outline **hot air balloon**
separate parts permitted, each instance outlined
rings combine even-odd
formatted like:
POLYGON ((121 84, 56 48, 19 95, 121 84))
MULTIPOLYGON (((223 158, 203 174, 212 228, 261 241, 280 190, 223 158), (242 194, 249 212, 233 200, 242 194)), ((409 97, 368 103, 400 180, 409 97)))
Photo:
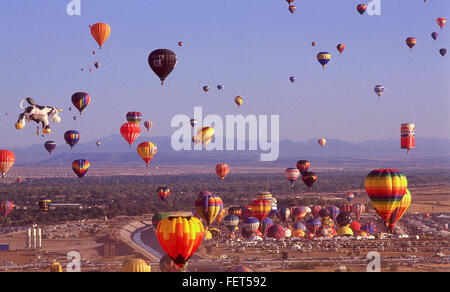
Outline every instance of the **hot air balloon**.
POLYGON ((293 14, 294 14, 296 10, 296 6, 292 4, 288 6, 290 7, 288 8, 292 15, 293 14))
POLYGON ((280 219, 283 223, 289 218, 291 213, 289 208, 283 207, 278 211, 278 215, 280 219))
POLYGON ((439 51, 442 56, 444 57, 446 55, 447 51, 447 49, 443 48, 442 47, 439 51))
POLYGON ((138 258, 132 258, 134 259, 130 259, 125 262, 122 267, 122 272, 151 272, 151 267, 149 263, 142 259, 138 258))
POLYGON ((124 124, 123 124, 120 130, 121 134, 125 140, 129 143, 130 149, 132 146, 132 145, 137 138, 139 137, 141 130, 139 125, 138 124, 130 123, 126 123, 124 124))
POLYGON ((126 115, 126 119, 128 122, 129 123, 140 124, 140 123, 142 120, 142 114, 139 112, 128 112, 126 115))
POLYGON ((111 32, 111 29, 109 25, 105 23, 97 23, 91 26, 91 33, 94 38, 97 42, 100 48, 100 50, 107 39, 108 39, 111 32))
POLYGON ((261 221, 268 216, 269 212, 271 211, 271 207, 272 203, 268 200, 257 199, 252 202, 250 206, 251 211, 254 217, 261 221))
POLYGON ((323 67, 324 70, 326 66, 331 59, 331 54, 327 52, 321 52, 317 54, 317 59, 319 62, 323 67))
POLYGON ((242 208, 240 207, 231 207, 228 209, 228 213, 231 215, 235 215, 239 217, 240 216, 242 212, 242 208))
POLYGON ((205 196, 209 196, 213 194, 212 193, 208 191, 204 190, 205 191, 201 191, 197 196, 198 200, 199 199, 205 196))
POLYGON ((149 165, 149 162, 153 159, 157 152, 157 146, 151 142, 144 142, 140 144, 139 144, 137 148, 137 151, 139 155, 146 163, 146 167, 150 166, 149 165))
POLYGON ((308 232, 312 234, 316 234, 319 229, 321 226, 321 221, 315 218, 311 218, 307 220, 305 224, 306 227, 308 232))
POLYGON ((222 223, 223 221, 223 223, 231 233, 235 230, 239 223, 239 217, 236 215, 229 214, 224 217, 222 223))
POLYGON ((228 174, 229 172, 229 166, 226 164, 221 163, 223 164, 218 164, 215 169, 217 174, 221 179, 222 181, 222 183, 228 174))
POLYGON ((171 191, 170 190, 168 187, 159 187, 157 190, 158 197, 164 202, 165 202, 166 198, 169 196, 171 191))
POLYGON ((239 108, 240 108, 243 103, 244 100, 243 99, 241 96, 237 96, 235 99, 235 102, 239 108))
POLYGON ((208 86, 203 86, 203 90, 206 94, 209 90, 210 92, 210 87, 208 86))
POLYGON ((16 182, 19 186, 22 182, 24 180, 20 177, 16 179, 16 182))
POLYGON ((405 194, 402 199, 399 206, 394 210, 389 219, 389 223, 391 230, 392 233, 394 231, 395 225, 402 217, 406 212, 410 206, 411 204, 411 194, 409 190, 407 189, 405 194))
POLYGON ((153 126, 154 123, 151 121, 145 121, 144 123, 144 127, 148 130, 146 131, 150 131, 153 126))
POLYGON ((166 49, 157 49, 150 54, 148 58, 148 62, 151 68, 154 72, 161 80, 161 85, 164 85, 164 82, 167 77, 173 70, 176 66, 177 62, 177 58, 174 52, 170 50, 166 49))
POLYGON ((360 229, 362 231, 366 232, 370 234, 372 234, 376 232, 376 227, 374 223, 372 221, 371 223, 362 225, 360 229))
POLYGON ((286 233, 285 232, 284 228, 280 225, 276 224, 273 224, 267 231, 267 237, 270 238, 280 239, 284 238, 286 233))
POLYGON ((211 127, 203 127, 199 129, 198 128, 197 134, 195 138, 200 141, 201 141, 204 147, 206 147, 211 141, 214 137, 215 136, 215 132, 213 128, 211 127))
POLYGON ((83 177, 85 176, 88 171, 89 167, 90 169, 90 165, 89 161, 82 159, 77 160, 73 161, 72 166, 72 168, 75 174, 79 177, 81 182, 82 182, 83 177))
POLYGON ((431 35, 434 40, 436 40, 438 38, 439 34, 440 33, 435 32, 434 31, 431 35))
POLYGON ((311 43, 314 48, 316 46, 316 42, 313 42, 311 43))
POLYGON ((346 47, 345 44, 341 44, 343 43, 337 45, 337 50, 342 54, 346 47))
POLYGON ((77 117, 75 116, 73 116, 73 120, 76 121, 77 121, 77 117))
POLYGON ((155 230, 156 230, 158 225, 161 220, 170 216, 168 213, 164 213, 158 212, 159 213, 155 213, 152 218, 152 224, 155 230))
POLYGON ((184 43, 181 41, 179 41, 178 44, 179 47, 182 47, 184 43))
POLYGON ((321 137, 318 141, 318 144, 322 147, 324 147, 326 145, 327 141, 326 139, 322 138, 321 137))
POLYGON ((73 94, 71 99, 74 106, 79 110, 80 114, 81 115, 84 110, 89 104, 91 100, 91 98, 89 94, 84 92, 76 92, 78 93, 73 94))
POLYGON ((295 168, 287 168, 285 171, 285 176, 287 180, 291 183, 291 187, 294 188, 294 182, 298 180, 300 176, 300 172, 299 169, 295 168))
POLYGON ((100 68, 100 63, 99 62, 95 62, 94 65, 96 69, 100 68))
POLYGON ((52 153, 55 150, 56 146, 56 142, 52 141, 47 141, 44 145, 45 149, 49 152, 50 157, 52 153))
POLYGON ((287 0, 285 1, 289 4, 291 4, 295 1, 293 0, 287 0))
POLYGON ((204 227, 200 220, 194 217, 188 216, 172 216, 162 220, 158 225, 156 233, 159 242, 161 246, 167 254, 174 262, 178 268, 182 268, 193 254, 194 254, 202 242, 204 235, 204 227))
POLYGON ((289 78, 292 84, 293 83, 296 81, 296 77, 292 76, 289 78))
POLYGON ((299 160, 296 165, 296 166, 299 170, 302 175, 306 173, 309 169, 311 165, 309 161, 305 160, 299 160))
POLYGON ((356 203, 351 206, 351 210, 355 215, 357 220, 359 221, 362 214, 364 213, 365 209, 365 205, 360 203, 356 203))
POLYGON ((379 96, 377 97, 381 97, 382 94, 384 94, 385 88, 383 85, 376 85, 374 89, 375 93, 379 96))
POLYGON ((312 211, 311 214, 312 214, 314 218, 319 218, 320 214, 319 214, 322 209, 322 206, 316 205, 312 207, 312 211))
POLYGON ((416 38, 410 37, 406 39, 406 43, 407 45, 410 49, 412 52, 413 47, 415 46, 417 42, 416 38))
POLYGON ((5 200, 0 203, 0 213, 3 217, 5 221, 6 219, 9 214, 13 209, 15 206, 12 202, 8 201, 5 200))
POLYGON ((297 222, 293 224, 293 227, 294 231, 299 230, 305 231, 305 232, 307 231, 306 227, 303 223, 299 222, 297 222))
POLYGON ((336 222, 341 226, 346 226, 351 224, 353 220, 350 213, 348 212, 341 212, 337 215, 336 220, 336 222))
POLYGON ((101 142, 99 141, 97 141, 96 144, 97 147, 101 146, 101 142))
POLYGON ((340 226, 337 231, 337 235, 341 237, 350 237, 354 235, 353 230, 348 226, 340 226))
POLYGON ((73 148, 79 141, 81 137, 80 133, 78 131, 72 130, 70 130, 66 132, 65 131, 64 138, 66 142, 71 148, 73 151, 73 148))
POLYGON ((166 254, 160 259, 159 265, 162 273, 163 272, 186 272, 189 265, 187 261, 186 263, 183 267, 179 268, 175 265, 172 259, 166 254))
POLYGON ((196 210, 198 215, 205 221, 208 226, 212 224, 216 218, 222 211, 223 207, 223 203, 222 199, 218 196, 213 194, 208 194, 210 195, 205 195, 198 199, 195 203, 196 210))
POLYGON ((217 85, 217 89, 220 91, 222 91, 224 88, 224 86, 222 85, 217 85))
POLYGON ((190 122, 191 126, 194 127, 195 127, 196 124, 197 126, 198 121, 194 119, 191 119, 190 122))
POLYGON ((242 224, 243 224, 243 229, 252 235, 256 234, 257 230, 258 230, 260 225, 260 221, 256 218, 252 217, 249 217, 245 219, 242 224))
POLYGON ((361 227, 361 224, 357 221, 352 221, 352 222, 349 226, 352 230, 353 231, 355 232, 360 231, 361 227))
POLYGON ((306 208, 302 206, 300 207, 295 207, 292 211, 292 217, 295 224, 296 220, 297 222, 301 220, 306 216, 307 212, 306 208))
POLYGON ((401 149, 407 149, 407 153, 409 153, 409 150, 415 148, 415 125, 411 123, 406 123, 401 125, 401 149))
POLYGON ((441 27, 441 31, 442 30, 447 21, 446 18, 440 17, 437 19, 437 24, 441 27))
POLYGON ((386 223, 387 224, 392 212, 399 206, 404 194, 406 193, 407 185, 407 180, 405 175, 399 171, 394 169, 378 169, 370 172, 367 176, 365 182, 365 188, 368 195, 371 200, 373 208, 386 223))
POLYGON ((309 172, 308 170, 302 177, 303 182, 309 187, 307 188, 311 188, 311 187, 317 180, 317 175, 313 172, 309 172))
POLYGON ((329 213, 331 218, 333 221, 337 219, 336 218, 339 214, 340 213, 340 209, 335 206, 329 206, 327 209, 329 213))
POLYGON ((358 6, 357 4, 357 11, 362 15, 364 14, 367 8, 367 5, 363 4, 359 4, 358 6))
POLYGON ((39 198, 38 205, 39 209, 43 212, 48 212, 52 202, 49 198, 45 197, 40 199, 39 198))
POLYGON ((274 223, 272 219, 268 217, 267 217, 263 219, 260 224, 260 230, 263 236, 265 235, 267 231, 274 223))
POLYGON ((349 203, 351 203, 351 201, 355 198, 355 194, 353 193, 347 193, 345 196, 349 203))
POLYGON ((260 199, 264 200, 268 200, 272 202, 270 203, 274 203, 271 201, 274 200, 273 195, 269 192, 265 191, 267 192, 260 192, 256 195, 256 199, 258 200, 260 199))

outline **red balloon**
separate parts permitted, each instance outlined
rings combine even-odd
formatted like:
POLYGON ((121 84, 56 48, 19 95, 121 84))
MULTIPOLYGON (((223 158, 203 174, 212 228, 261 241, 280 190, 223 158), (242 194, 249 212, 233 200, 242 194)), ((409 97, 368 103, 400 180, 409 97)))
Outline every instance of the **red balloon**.
POLYGON ((139 125, 138 124, 130 123, 127 123, 123 124, 120 130, 121 133, 124 139, 129 143, 130 147, 131 148, 134 141, 139 137, 141 130, 139 125))

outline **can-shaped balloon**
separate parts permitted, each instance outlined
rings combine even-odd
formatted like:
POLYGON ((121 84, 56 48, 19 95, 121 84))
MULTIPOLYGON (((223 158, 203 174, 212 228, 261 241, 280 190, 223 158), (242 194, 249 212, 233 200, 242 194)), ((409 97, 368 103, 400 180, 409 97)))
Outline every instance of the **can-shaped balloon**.
POLYGON ((411 123, 406 123, 401 125, 401 149, 407 149, 407 153, 408 153, 410 149, 414 149, 415 147, 415 125, 411 123))

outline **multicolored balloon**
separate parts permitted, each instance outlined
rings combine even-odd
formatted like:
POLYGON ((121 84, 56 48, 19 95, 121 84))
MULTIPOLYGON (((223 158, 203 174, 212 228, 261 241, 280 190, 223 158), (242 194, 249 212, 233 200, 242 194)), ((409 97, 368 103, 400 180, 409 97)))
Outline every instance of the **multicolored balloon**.
POLYGON ((306 216, 307 212, 306 207, 301 206, 299 207, 295 207, 292 211, 292 217, 295 224, 296 220, 297 222, 301 220, 306 216))
POLYGON ((347 193, 345 196, 348 202, 351 203, 354 198, 355 198, 355 194, 353 193, 347 193))
POLYGON ((82 182, 83 177, 85 176, 88 171, 90 167, 90 165, 89 161, 82 159, 77 160, 73 161, 72 165, 72 169, 77 176, 79 177, 81 182, 82 182))
POLYGON ((440 26, 441 30, 442 30, 447 21, 446 18, 442 17, 439 17, 437 20, 437 24, 440 26))
POLYGON ((321 52, 317 54, 317 59, 319 62, 323 67, 324 70, 327 64, 328 64, 331 59, 331 54, 327 52, 321 52))
POLYGON ((244 100, 243 99, 241 96, 237 96, 235 99, 235 102, 239 108, 240 108, 243 103, 244 100))
POLYGON ((311 218, 307 220, 305 224, 306 227, 308 232, 312 234, 316 234, 319 229, 321 226, 321 221, 315 218, 311 218))
POLYGON ((302 177, 303 182, 309 187, 307 188, 311 188, 313 184, 317 181, 317 175, 313 172, 309 172, 308 170, 302 177))
POLYGON ((226 216, 225 216, 222 221, 223 223, 231 233, 232 232, 236 229, 236 226, 238 226, 240 220, 239 219, 238 215, 230 214, 226 216))
POLYGON ((381 95, 383 95, 385 91, 385 87, 382 85, 376 85, 374 89, 375 93, 379 96, 377 97, 381 97, 381 95))
POLYGON ((337 45, 337 50, 342 54, 344 51, 346 47, 346 45, 342 43, 337 45))
POLYGON ((196 210, 198 215, 205 221, 208 226, 212 224, 216 218, 222 211, 223 207, 223 203, 222 199, 218 196, 213 194, 207 194, 198 199, 195 203, 196 210))
POLYGON ((322 138, 321 137, 318 141, 318 144, 322 147, 324 147, 326 145, 327 141, 326 139, 322 138))
POLYGON ((431 35, 434 40, 435 40, 439 37, 439 33, 437 32, 433 32, 431 35))
POLYGON ((140 124, 140 123, 142 120, 142 113, 138 112, 128 112, 126 115, 126 119, 128 122, 129 123, 140 124))
POLYGON ((73 105, 79 110, 80 114, 81 115, 84 110, 89 104, 91 100, 91 98, 89 94, 84 92, 78 92, 74 94, 73 94, 71 98, 73 105))
POLYGON ((165 202, 166 198, 169 196, 171 191, 170 190, 168 187, 159 187, 157 190, 158 197, 164 202, 165 202))
POLYGON ((412 37, 410 37, 406 39, 406 43, 407 45, 410 49, 412 52, 412 50, 417 43, 417 42, 416 38, 412 37))
POLYGON ((7 217, 11 211, 12 211, 15 206, 12 202, 8 201, 5 200, 0 203, 0 213, 6 221, 6 219, 7 217))
POLYGON ((250 206, 251 211, 254 217, 261 221, 268 216, 269 212, 271 211, 271 207, 272 203, 268 200, 257 199, 252 202, 250 206))
POLYGON ((302 176, 303 175, 309 170, 309 169, 311 165, 309 161, 305 160, 299 160, 296 165, 296 166, 299 170, 302 176))
POLYGON ((406 149, 408 154, 410 150, 415 148, 415 125, 411 123, 406 123, 401 125, 401 149, 406 149))
POLYGON ((340 211, 340 209, 335 206, 329 206, 327 209, 329 213, 329 214, 333 221, 335 221, 337 216, 339 215, 340 211))
POLYGON ((137 151, 139 155, 146 163, 146 167, 149 167, 149 162, 153 159, 157 152, 157 146, 151 142, 142 142, 144 143, 140 143, 137 148, 137 151))
POLYGON ((370 172, 367 176, 365 182, 365 188, 375 210, 387 225, 392 212, 399 206, 407 188, 407 177, 401 172, 394 169, 377 169, 370 172))
POLYGON ((389 219, 389 224, 391 229, 391 233, 394 229, 395 225, 402 217, 406 212, 410 206, 411 204, 411 194, 409 190, 407 189, 405 194, 402 199, 399 206, 393 211, 389 219))
POLYGON ((145 121, 144 123, 144 127, 148 130, 146 131, 150 131, 154 124, 152 121, 145 121))
POLYGON ((39 209, 43 212, 48 212, 52 202, 49 198, 45 197, 40 199, 39 198, 38 205, 39 209))
POLYGON ((243 229, 252 235, 256 234, 256 233, 258 230, 260 225, 260 221, 256 218, 252 217, 249 217, 245 219, 242 224, 243 224, 243 229))
POLYGON ((286 234, 284 229, 281 225, 275 224, 276 225, 272 225, 267 231, 267 237, 270 238, 280 239, 284 238, 286 234))
POLYGON ((360 203, 356 203, 351 206, 351 210, 355 215, 357 220, 359 221, 362 214, 364 213, 365 209, 365 205, 360 203))
POLYGON ((161 246, 167 254, 174 262, 177 268, 182 268, 196 251, 202 242, 204 235, 204 227, 200 220, 194 217, 188 216, 171 216, 164 219, 158 224, 156 235, 161 246))
POLYGON ((64 133, 64 139, 66 142, 71 148, 73 151, 73 148, 79 141, 81 137, 80 133, 78 131, 72 130, 70 130, 64 133))
POLYGON ((209 90, 210 92, 210 87, 208 86, 203 86, 203 90, 206 94, 209 90))
POLYGON ((296 6, 292 4, 290 4, 288 10, 292 13, 290 14, 294 14, 296 10, 296 6))
POLYGON ((215 130, 211 127, 201 127, 203 128, 198 129, 197 134, 194 138, 198 141, 202 143, 205 148, 211 141, 214 138, 215 134, 215 130))
POLYGON ((362 15, 364 14, 367 8, 367 5, 363 4, 359 4, 358 6, 357 4, 357 11, 362 15))
POLYGON ((134 142, 139 136, 141 132, 140 126, 138 124, 132 123, 126 123, 122 125, 120 131, 122 136, 129 144, 129 145, 131 149, 132 145, 134 142))

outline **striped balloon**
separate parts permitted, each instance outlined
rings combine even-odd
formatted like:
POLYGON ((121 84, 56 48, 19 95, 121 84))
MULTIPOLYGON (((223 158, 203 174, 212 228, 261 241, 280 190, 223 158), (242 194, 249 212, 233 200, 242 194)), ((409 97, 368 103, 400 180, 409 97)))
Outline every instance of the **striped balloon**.
POLYGON ((412 52, 412 50, 417 43, 417 42, 416 38, 410 37, 406 39, 406 43, 407 45, 410 49, 412 52))
POLYGON ((327 64, 328 64, 331 59, 331 54, 327 52, 320 52, 319 54, 318 52, 317 58, 319 62, 323 67, 324 70, 327 64))
POLYGON ((0 204, 0 213, 3 217, 5 220, 9 214, 13 209, 15 207, 13 203, 9 201, 2 201, 0 204))
POLYGON ((38 202, 39 209, 43 212, 45 212, 49 211, 50 206, 52 201, 48 198, 44 197, 46 198, 41 198, 38 202))
POLYGON ((409 190, 407 189, 405 194, 402 199, 399 206, 394 210, 390 217, 389 222, 391 229, 392 232, 395 227, 395 224, 399 221, 406 212, 410 206, 411 204, 411 194, 409 190))
POLYGON ((243 221, 243 229, 248 232, 252 234, 255 234, 259 228, 260 224, 259 220, 257 218, 251 217, 249 217, 243 221))
POLYGON ((78 93, 73 94, 71 99, 74 106, 79 110, 80 114, 81 115, 84 110, 89 104, 91 100, 91 98, 89 94, 84 92, 76 92, 78 93))
POLYGON ((317 230, 319 229, 321 225, 321 221, 315 218, 311 218, 307 220, 305 224, 306 227, 308 232, 314 234, 316 234, 317 230))
POLYGON ((120 130, 121 134, 125 140, 129 143, 130 149, 132 146, 132 145, 134 142, 139 136, 141 132, 140 126, 136 124, 132 123, 126 123, 122 125, 120 130))
POLYGON ((153 159, 157 152, 157 146, 151 142, 144 142, 140 144, 139 144, 137 148, 137 151, 140 156, 146 163, 146 167, 150 166, 149 165, 149 162, 153 159))
POLYGON ((195 204, 196 210, 198 215, 205 221, 208 226, 213 223, 217 216, 222 212, 223 206, 223 202, 221 198, 216 195, 212 194, 208 195, 205 195, 197 200, 195 204))
POLYGON ((268 217, 267 217, 263 219, 260 224, 260 230, 263 235, 267 232, 268 228, 274 224, 273 220, 268 217))
POLYGON ((72 168, 74 172, 80 179, 80 181, 81 181, 88 171, 89 167, 90 169, 90 165, 89 161, 82 159, 78 160, 73 161, 72 166, 72 168))
POLYGON ((105 23, 97 23, 91 26, 91 33, 94 38, 97 42, 100 48, 102 48, 103 45, 106 40, 108 39, 111 32, 111 29, 109 25, 105 23))
POLYGON ((405 175, 400 171, 393 169, 378 169, 370 172, 367 176, 365 182, 365 188, 373 207, 382 219, 388 224, 388 221, 393 211, 399 206, 407 188, 407 180, 405 175))
POLYGON ((295 168, 287 168, 285 171, 285 175, 286 179, 288 179, 291 184, 292 189, 294 186, 294 182, 298 180, 300 176, 300 172, 299 169, 295 168))
POLYGON ((0 171, 2 175, 3 179, 6 175, 6 174, 13 165, 14 165, 15 161, 15 156, 13 152, 8 150, 0 150, 0 171))
POLYGON ((68 145, 73 149, 73 148, 79 141, 81 137, 80 133, 79 132, 74 130, 70 130, 70 131, 65 132, 64 137, 65 140, 68 145))
POLYGON ((340 209, 335 206, 330 206, 326 209, 329 211, 330 216, 333 221, 337 219, 336 218, 339 214, 340 213, 340 209))
POLYGON ((144 127, 148 130, 146 131, 150 131, 154 124, 152 121, 145 121, 144 123, 144 127))
POLYGON ((309 161, 305 160, 299 160, 296 165, 296 166, 299 170, 302 176, 303 175, 309 170, 309 169, 311 165, 309 161))
POLYGON ((129 123, 140 124, 140 123, 142 120, 142 113, 138 112, 128 112, 126 115, 126 119, 128 122, 129 123))
POLYGON ((239 217, 240 216, 242 212, 242 208, 240 207, 231 207, 228 209, 228 213, 231 215, 235 215, 239 217))
POLYGON ((228 215, 224 217, 222 221, 225 226, 230 230, 230 232, 234 231, 236 227, 239 223, 239 217, 236 215, 228 215))
POLYGON ((251 204, 250 208, 252 213, 254 217, 261 221, 268 216, 269 212, 271 211, 271 207, 272 203, 268 200, 264 200, 260 199, 258 200, 254 200, 251 204))
POLYGON ((202 242, 204 235, 204 227, 200 220, 194 217, 188 216, 172 216, 162 220, 158 225, 156 233, 157 238, 162 248, 173 261, 178 268, 182 268, 190 258, 196 251, 202 242))
POLYGON ((269 192, 260 192, 256 195, 256 199, 259 200, 259 199, 264 200, 269 200, 269 201, 273 199, 273 195, 269 192))
POLYGON ((267 231, 267 237, 271 238, 280 239, 284 238, 285 236, 285 232, 284 228, 280 225, 272 225, 267 231))
POLYGON ((347 193, 346 196, 345 196, 349 203, 351 203, 351 202, 355 197, 354 193, 347 193))
POLYGON ((229 166, 227 164, 221 163, 223 164, 217 164, 215 170, 216 170, 216 174, 221 178, 222 181, 222 183, 228 174, 229 172, 229 166))
POLYGON ((296 207, 294 208, 292 213, 292 217, 294 221, 299 221, 305 217, 307 213, 307 211, 305 207, 301 206, 302 207, 296 207))
POLYGON ((306 232, 307 231, 306 227, 303 223, 299 222, 297 222, 293 224, 293 227, 294 231, 297 230, 301 230, 306 232))

